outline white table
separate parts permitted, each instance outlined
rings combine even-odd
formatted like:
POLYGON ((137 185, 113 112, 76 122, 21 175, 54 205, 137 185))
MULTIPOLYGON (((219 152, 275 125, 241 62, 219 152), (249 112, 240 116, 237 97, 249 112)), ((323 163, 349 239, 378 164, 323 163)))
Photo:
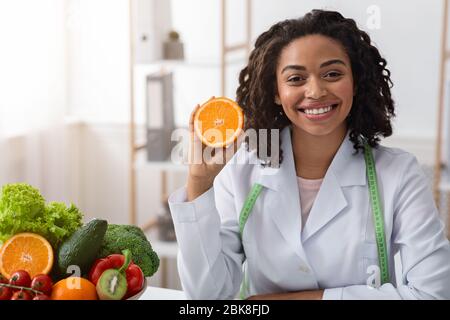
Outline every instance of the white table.
POLYGON ((163 288, 148 286, 144 293, 140 296, 139 300, 185 300, 187 299, 184 292, 183 291, 163 288))

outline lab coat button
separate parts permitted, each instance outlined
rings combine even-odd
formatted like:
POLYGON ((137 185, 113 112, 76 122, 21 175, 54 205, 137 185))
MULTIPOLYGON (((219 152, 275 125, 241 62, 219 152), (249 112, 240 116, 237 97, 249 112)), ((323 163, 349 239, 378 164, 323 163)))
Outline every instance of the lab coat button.
POLYGON ((302 264, 299 268, 300 271, 305 273, 309 273, 310 271, 310 270, 307 266, 303 265, 302 264))

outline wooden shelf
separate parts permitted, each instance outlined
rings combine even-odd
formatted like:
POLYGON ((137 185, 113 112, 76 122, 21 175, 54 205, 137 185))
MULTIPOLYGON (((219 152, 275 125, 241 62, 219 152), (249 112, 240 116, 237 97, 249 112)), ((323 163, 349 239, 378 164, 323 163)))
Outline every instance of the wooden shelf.
MULTIPOLYGON (((176 68, 216 68, 220 70, 221 94, 225 95, 226 91, 225 80, 227 66, 234 63, 245 63, 250 52, 252 17, 252 11, 251 0, 245 0, 246 14, 245 19, 246 29, 245 27, 246 38, 244 42, 232 45, 226 44, 226 32, 227 28, 226 9, 226 0, 221 0, 221 6, 220 14, 221 22, 220 36, 221 46, 221 55, 217 59, 207 60, 204 59, 196 61, 188 60, 159 60, 152 63, 142 64, 135 64, 133 24, 133 1, 129 1, 129 17, 130 44, 129 48, 130 52, 130 118, 129 122, 130 134, 130 151, 129 170, 130 188, 129 197, 130 201, 129 206, 129 224, 136 224, 137 210, 136 169, 141 168, 154 168, 161 171, 161 181, 162 199, 165 199, 169 190, 167 190, 167 172, 187 172, 187 165, 174 163, 170 161, 157 161, 153 162, 147 161, 145 152, 145 142, 140 141, 136 141, 137 135, 136 121, 135 116, 138 111, 142 111, 139 104, 137 91, 142 90, 143 87, 140 82, 151 74, 170 71, 176 68), (227 56, 228 52, 229 53, 241 50, 247 54, 227 56)), ((143 225, 147 229, 152 229, 155 224, 154 220, 151 219, 143 225)))
POLYGON ((136 161, 135 164, 135 169, 143 168, 147 168, 163 170, 170 172, 185 172, 189 169, 187 165, 179 164, 174 163, 170 161, 136 161))
MULTIPOLYGON (((221 62, 217 60, 209 59, 211 60, 203 60, 199 61, 191 60, 157 60, 153 62, 149 63, 140 63, 134 65, 135 72, 149 73, 156 72, 160 71, 161 69, 166 70, 171 70, 177 68, 193 68, 197 69, 208 68, 221 68, 221 62)), ((227 60, 228 65, 236 64, 240 64, 245 62, 247 57, 245 54, 241 56, 236 56, 227 60)), ((243 46, 240 44, 239 48, 243 46)))

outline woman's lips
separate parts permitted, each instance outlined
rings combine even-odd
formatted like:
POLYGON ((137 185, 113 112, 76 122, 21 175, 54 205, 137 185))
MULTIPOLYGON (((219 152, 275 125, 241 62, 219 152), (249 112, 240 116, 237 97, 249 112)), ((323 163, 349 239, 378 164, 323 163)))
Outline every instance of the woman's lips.
MULTIPOLYGON (((305 117, 309 120, 314 121, 321 121, 326 120, 331 117, 332 117, 336 110, 339 105, 340 104, 332 104, 332 109, 329 111, 325 113, 319 114, 307 114, 305 111, 305 109, 299 108, 298 111, 305 117)), ((315 107, 314 109, 320 109, 316 107, 315 107)), ((312 108, 310 109, 309 107, 310 111, 312 108)))

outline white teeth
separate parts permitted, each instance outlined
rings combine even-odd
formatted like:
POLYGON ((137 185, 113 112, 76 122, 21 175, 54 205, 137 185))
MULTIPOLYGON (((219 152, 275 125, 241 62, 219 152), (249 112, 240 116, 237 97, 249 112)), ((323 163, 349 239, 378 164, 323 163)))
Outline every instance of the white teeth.
POLYGON ((307 114, 314 115, 323 114, 329 112, 332 108, 332 106, 328 106, 328 107, 316 109, 306 109, 303 111, 307 114))

